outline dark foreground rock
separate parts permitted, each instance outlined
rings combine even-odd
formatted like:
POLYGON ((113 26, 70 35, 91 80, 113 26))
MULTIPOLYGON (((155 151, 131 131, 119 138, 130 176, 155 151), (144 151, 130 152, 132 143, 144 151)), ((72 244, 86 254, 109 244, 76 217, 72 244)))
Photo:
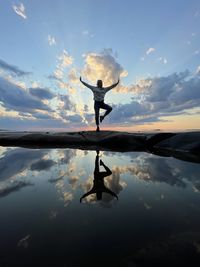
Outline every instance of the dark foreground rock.
POLYGON ((143 151, 167 157, 172 156, 184 160, 200 163, 200 132, 172 133, 155 133, 150 134, 134 133, 111 131, 103 131, 99 132, 89 131, 84 132, 64 132, 60 133, 54 132, 0 132, 0 146, 20 146, 32 148, 60 148, 58 147, 91 150, 114 151, 122 152, 135 151, 143 151))
POLYGON ((61 133, 49 132, 34 132, 30 133, 24 132, 17 133, 11 132, 0 133, 0 146, 22 146, 35 148, 50 147, 56 147, 77 148, 91 150, 100 150, 125 151, 131 151, 144 150, 146 137, 144 134, 136 134, 124 132, 104 131, 98 132, 90 131, 85 132, 65 132, 61 133))

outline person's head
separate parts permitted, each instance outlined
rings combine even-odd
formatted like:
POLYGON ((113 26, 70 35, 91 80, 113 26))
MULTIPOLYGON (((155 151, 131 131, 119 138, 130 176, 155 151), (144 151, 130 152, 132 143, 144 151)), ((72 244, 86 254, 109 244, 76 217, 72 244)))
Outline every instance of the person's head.
POLYGON ((102 88, 103 84, 102 80, 97 80, 97 87, 98 87, 102 88))

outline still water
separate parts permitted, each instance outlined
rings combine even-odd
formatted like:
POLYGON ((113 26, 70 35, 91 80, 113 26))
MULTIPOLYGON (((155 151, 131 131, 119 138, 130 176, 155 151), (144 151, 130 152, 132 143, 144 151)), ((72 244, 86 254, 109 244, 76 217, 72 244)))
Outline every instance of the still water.
POLYGON ((200 266, 200 164, 181 161, 173 158, 161 157, 142 152, 121 153, 88 151, 64 149, 41 149, 7 148, 0 147, 0 266, 100 266, 148 266, 152 264, 159 266, 171 266, 175 263, 184 266, 200 266))

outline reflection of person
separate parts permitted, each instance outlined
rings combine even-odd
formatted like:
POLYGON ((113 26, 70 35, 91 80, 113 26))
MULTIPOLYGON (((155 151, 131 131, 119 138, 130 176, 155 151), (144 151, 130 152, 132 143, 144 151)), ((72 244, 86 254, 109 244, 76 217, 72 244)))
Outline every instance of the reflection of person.
POLYGON ((96 196, 97 200, 101 200, 102 198, 102 193, 104 192, 109 194, 117 198, 118 200, 118 196, 113 192, 105 186, 104 182, 104 178, 111 175, 112 173, 112 171, 104 164, 102 160, 99 161, 99 153, 97 150, 97 153, 95 161, 94 178, 93 182, 93 186, 91 190, 86 193, 80 198, 80 201, 81 203, 82 199, 92 194, 96 193, 96 196), (101 172, 99 170, 99 164, 104 167, 105 171, 101 172))
POLYGON ((104 103, 104 98, 106 93, 110 90, 118 85, 119 81, 119 79, 118 78, 118 82, 108 87, 103 87, 103 83, 102 80, 98 80, 97 82, 97 86, 92 86, 81 80, 83 79, 80 76, 80 81, 87 87, 91 89, 94 95, 94 101, 95 119, 97 127, 96 131, 100 131, 99 126, 99 113, 100 109, 102 109, 106 110, 105 114, 102 116, 100 116, 100 122, 102 122, 105 117, 112 111, 112 107, 104 103))

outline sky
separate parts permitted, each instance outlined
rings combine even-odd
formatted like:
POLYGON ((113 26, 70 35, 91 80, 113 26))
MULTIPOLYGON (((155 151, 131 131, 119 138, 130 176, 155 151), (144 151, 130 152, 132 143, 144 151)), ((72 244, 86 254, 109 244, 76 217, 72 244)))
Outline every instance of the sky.
POLYGON ((72 0, 66 1, 62 0, 52 1, 27 0, 19 1, 2 0, 0 4, 0 30, 1 34, 0 49, 0 129, 17 130, 29 130, 36 131, 41 130, 64 131, 95 130, 93 95, 91 91, 80 83, 79 76, 89 84, 96 85, 97 79, 102 79, 105 87, 115 83, 119 76, 120 84, 106 94, 105 102, 113 107, 113 111, 107 116, 100 127, 104 130, 146 131, 160 130, 165 131, 191 130, 200 128, 200 26, 200 1, 173 0, 165 1, 155 0, 151 1, 145 0, 72 0))

